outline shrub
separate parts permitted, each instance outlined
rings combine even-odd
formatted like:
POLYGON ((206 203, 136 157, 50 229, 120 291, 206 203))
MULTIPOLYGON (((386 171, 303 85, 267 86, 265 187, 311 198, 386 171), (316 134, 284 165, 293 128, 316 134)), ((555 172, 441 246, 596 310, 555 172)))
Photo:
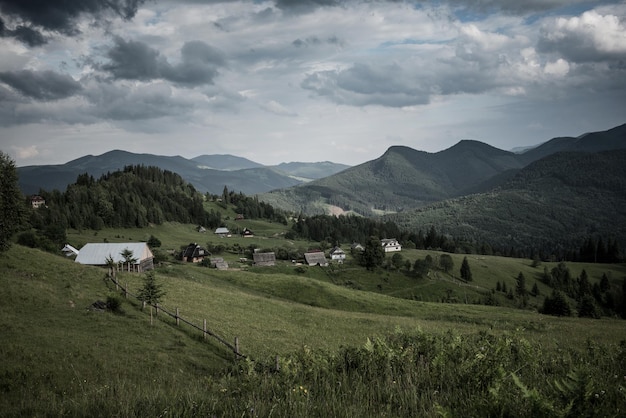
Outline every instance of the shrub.
POLYGON ((123 313, 123 309, 122 311, 121 306, 122 303, 120 298, 116 296, 111 296, 111 295, 107 297, 106 306, 108 310, 114 313, 123 313))

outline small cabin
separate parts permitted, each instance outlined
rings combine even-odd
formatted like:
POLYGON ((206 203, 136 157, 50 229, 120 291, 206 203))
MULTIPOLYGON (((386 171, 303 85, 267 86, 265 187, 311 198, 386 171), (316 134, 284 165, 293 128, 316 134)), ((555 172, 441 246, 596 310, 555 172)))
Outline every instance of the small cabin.
POLYGON ((203 261, 204 257, 211 255, 208 251, 196 243, 190 243, 185 250, 183 250, 181 258, 183 262, 187 262, 198 263, 203 261))

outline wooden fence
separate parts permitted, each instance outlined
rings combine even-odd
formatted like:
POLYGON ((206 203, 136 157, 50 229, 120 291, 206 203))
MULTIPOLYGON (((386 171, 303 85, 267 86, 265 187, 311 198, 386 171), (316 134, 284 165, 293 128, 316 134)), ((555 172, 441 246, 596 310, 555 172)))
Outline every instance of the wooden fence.
POLYGON ((246 358, 239 350, 239 341, 238 337, 235 337, 233 345, 207 328, 207 320, 204 318, 202 327, 199 326, 183 318, 179 314, 179 308, 176 308, 175 312, 170 312, 158 304, 150 304, 143 300, 138 296, 128 291, 128 286, 124 286, 119 283, 113 275, 107 273, 107 277, 115 284, 117 290, 121 290, 125 298, 132 297, 142 302, 142 308, 149 306, 154 307, 157 315, 161 312, 175 319, 176 325, 180 326, 181 322, 197 330, 202 332, 204 340, 209 336, 212 337, 222 344, 229 348, 235 355, 235 359, 246 358))

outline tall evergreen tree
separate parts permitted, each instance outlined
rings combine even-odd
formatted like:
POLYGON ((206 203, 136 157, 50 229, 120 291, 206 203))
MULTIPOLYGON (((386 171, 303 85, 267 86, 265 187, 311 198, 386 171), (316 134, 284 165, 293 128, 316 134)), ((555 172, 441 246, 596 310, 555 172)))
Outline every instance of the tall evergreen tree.
POLYGON ((17 170, 14 161, 6 154, 0 151, 0 252, 5 251, 10 247, 12 235, 16 232, 23 221, 23 217, 25 214, 24 200, 19 188, 17 170))
POLYGON ((473 279, 471 271, 467 257, 465 256, 462 262, 462 264, 460 270, 460 275, 463 280, 468 281, 472 281, 473 279))

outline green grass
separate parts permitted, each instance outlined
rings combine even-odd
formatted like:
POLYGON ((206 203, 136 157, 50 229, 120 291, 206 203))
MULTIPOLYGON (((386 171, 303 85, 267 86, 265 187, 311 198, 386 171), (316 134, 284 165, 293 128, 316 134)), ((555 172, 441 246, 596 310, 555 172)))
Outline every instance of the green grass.
MULTIPOLYGON (((251 359, 233 366, 233 353, 214 339, 203 340, 201 332, 184 324, 177 327, 172 319, 160 313, 151 326, 150 314, 131 298, 125 301, 104 278, 105 270, 75 264, 69 259, 14 245, 8 252, 0 255, 0 323, 3 340, 0 352, 0 416, 162 415, 167 408, 173 416, 213 414, 220 416, 246 415, 255 407, 258 415, 295 416, 407 416, 400 407, 428 417, 437 414, 431 386, 451 372, 441 369, 426 381, 406 370, 402 376, 385 373, 375 376, 370 368, 381 360, 358 350, 401 329, 401 335, 419 335, 405 344, 417 348, 424 337, 431 342, 422 348, 431 368, 436 366, 434 347, 452 357, 449 346, 464 343, 458 358, 470 364, 484 332, 495 347, 506 346, 508 339, 529 346, 524 362, 540 351, 547 359, 570 358, 562 367, 541 363, 534 378, 524 375, 522 382, 532 389, 551 366, 553 375, 565 379, 591 341, 601 347, 616 347, 626 338, 623 321, 607 318, 592 320, 543 316, 531 310, 413 300, 408 296, 460 285, 444 280, 416 279, 397 272, 369 272, 347 265, 333 269, 307 268, 300 274, 290 262, 273 268, 221 271, 188 264, 169 263, 157 269, 156 276, 166 292, 161 305, 170 312, 178 308, 182 317, 201 327, 205 318, 209 329, 231 344, 238 336, 241 352, 251 359), (121 298, 123 314, 93 312, 87 309, 94 301, 114 296, 121 298), (354 375, 334 374, 339 360, 351 352, 363 362, 354 375), (263 371, 271 369, 275 356, 279 356, 282 372, 274 376, 263 371), (329 382, 339 382, 353 389, 346 393, 329 382), (420 388, 429 388, 431 395, 410 395, 420 388), (317 395, 304 395, 301 385, 317 395), (402 385, 393 389, 393 378, 402 385)), ((544 268, 532 268, 528 260, 468 256, 477 287, 490 288, 494 279, 513 281, 520 270, 528 277, 544 268)), ((448 389, 440 387, 442 411, 455 412, 466 406, 479 410, 472 399, 488 395, 472 393, 465 406, 454 400, 461 381, 450 381, 448 389)), ((607 271, 617 283, 625 273, 624 266, 569 265, 574 276, 584 267, 593 281, 607 271)), ((193 231, 191 226, 168 224, 153 229, 164 243, 187 238, 193 231)), ((519 391, 509 373, 525 365, 504 352, 497 354, 512 369, 498 376, 490 374, 493 384, 519 391)), ((118 279, 134 293, 142 286, 142 274, 119 273, 118 279)), ((612 368, 624 370, 616 358, 606 357, 596 373, 612 368)), ((98 235, 133 237, 144 230, 102 231, 98 235)), ((404 361, 407 354, 394 348, 386 358, 404 361)), ((402 253, 409 258, 424 257, 426 253, 414 250, 402 253)), ((455 271, 463 258, 454 254, 455 271)), ((542 395, 553 393, 542 387, 542 395)), ((505 403, 502 407, 518 408, 505 403)), ((595 374, 591 382, 597 386, 595 374)))

